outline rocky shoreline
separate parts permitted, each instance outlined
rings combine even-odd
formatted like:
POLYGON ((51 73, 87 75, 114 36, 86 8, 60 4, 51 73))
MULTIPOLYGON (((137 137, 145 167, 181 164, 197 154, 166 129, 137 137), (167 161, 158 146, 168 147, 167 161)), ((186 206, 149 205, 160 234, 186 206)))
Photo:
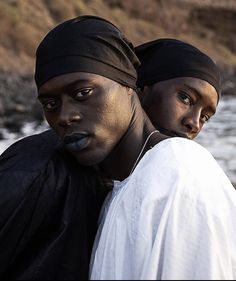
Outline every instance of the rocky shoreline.
POLYGON ((0 76, 0 140, 1 138, 1 128, 15 133, 19 132, 25 122, 32 122, 41 123, 43 120, 43 116, 41 107, 37 100, 37 93, 33 78, 29 76, 22 76, 3 73, 0 76))
MULTIPOLYGON (((34 80, 32 76, 21 76, 16 74, 0 73, 0 139, 4 137, 1 133, 1 129, 4 129, 16 133, 20 131, 23 125, 27 122, 33 122, 41 124, 44 119, 43 117, 41 105, 39 103, 37 99, 37 91, 35 85, 34 80)), ((222 95, 232 95, 236 96, 236 67, 226 68, 222 68, 222 95)))

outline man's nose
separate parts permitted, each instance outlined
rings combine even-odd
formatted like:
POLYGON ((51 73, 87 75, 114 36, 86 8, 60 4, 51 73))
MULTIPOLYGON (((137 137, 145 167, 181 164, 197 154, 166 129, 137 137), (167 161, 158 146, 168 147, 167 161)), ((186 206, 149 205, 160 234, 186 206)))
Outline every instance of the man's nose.
POLYGON ((183 121, 183 125, 187 128, 190 133, 194 133, 195 134, 199 133, 200 129, 201 129, 200 124, 200 113, 195 113, 191 115, 185 117, 183 121))
POLYGON ((77 122, 81 121, 81 115, 78 109, 76 108, 75 110, 75 106, 71 105, 70 102, 66 101, 63 101, 61 105, 59 117, 58 119, 58 123, 59 127, 66 128, 74 124, 75 123, 79 123, 77 122))

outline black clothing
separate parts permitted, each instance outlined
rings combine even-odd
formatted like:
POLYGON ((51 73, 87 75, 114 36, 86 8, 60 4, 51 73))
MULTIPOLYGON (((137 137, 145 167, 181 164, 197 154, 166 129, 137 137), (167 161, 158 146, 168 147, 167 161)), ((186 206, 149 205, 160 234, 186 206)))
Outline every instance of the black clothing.
POLYGON ((138 86, 143 87, 146 85, 151 85, 161 81, 179 77, 193 77, 201 79, 211 84, 216 90, 220 97, 221 91, 221 77, 219 69, 211 58, 197 48, 185 42, 175 39, 163 38, 143 44, 135 48, 136 53, 141 63, 141 65, 138 70, 138 86))
POLYGON ((97 220, 102 200, 98 191, 98 182, 92 169, 82 169, 72 158, 60 149, 60 142, 52 131, 48 131, 41 134, 26 138, 11 146, 0 158, 0 279, 16 280, 20 279, 29 280, 69 280, 88 279, 89 265, 90 256, 96 231, 97 220))
POLYGON ((38 88, 50 79, 56 76, 68 73, 77 72, 84 72, 91 73, 103 76, 115 81, 121 84, 136 89, 137 74, 136 69, 140 63, 134 52, 133 45, 128 41, 117 27, 105 19, 94 16, 82 16, 77 18, 69 20, 59 25, 49 32, 38 47, 36 54, 36 59, 35 80, 38 88))

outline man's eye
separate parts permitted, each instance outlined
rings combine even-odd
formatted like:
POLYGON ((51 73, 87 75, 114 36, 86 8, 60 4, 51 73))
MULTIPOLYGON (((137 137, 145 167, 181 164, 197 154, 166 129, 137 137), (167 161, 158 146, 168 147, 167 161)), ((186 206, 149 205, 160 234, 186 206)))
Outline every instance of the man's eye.
POLYGON ((208 122, 210 120, 210 116, 206 115, 202 115, 204 116, 201 116, 201 122, 204 123, 208 122))
POLYGON ((84 90, 77 91, 74 97, 74 98, 79 100, 85 98, 86 98, 92 94, 92 89, 82 89, 84 90))
POLYGON ((46 101, 42 103, 44 110, 50 112, 50 111, 54 111, 57 107, 57 102, 55 101, 46 101))
POLYGON ((180 100, 182 101, 187 105, 192 105, 193 103, 193 102, 190 96, 184 92, 180 92, 179 95, 180 100))

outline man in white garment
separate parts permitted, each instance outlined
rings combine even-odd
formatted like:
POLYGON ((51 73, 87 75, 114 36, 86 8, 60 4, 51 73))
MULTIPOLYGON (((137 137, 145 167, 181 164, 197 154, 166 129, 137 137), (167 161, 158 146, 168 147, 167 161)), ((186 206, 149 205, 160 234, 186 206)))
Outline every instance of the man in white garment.
POLYGON ((36 77, 39 99, 43 106, 46 118, 53 129, 63 140, 67 151, 83 166, 96 166, 104 178, 116 180, 113 192, 106 201, 103 219, 94 248, 94 256, 91 262, 91 279, 236 279, 236 197, 235 190, 226 176, 208 151, 199 145, 187 139, 176 137, 169 139, 159 133, 154 127, 143 111, 135 91, 137 58, 133 52, 132 47, 114 25, 104 20, 98 20, 89 17, 70 21, 52 31, 38 48, 36 70, 36 77))
MULTIPOLYGON (((158 134, 154 130, 143 149, 154 147, 144 154, 141 150, 141 156, 128 176, 123 180, 115 181, 114 188, 107 199, 101 214, 101 222, 94 248, 91 264, 91 280, 166 280, 174 279, 197 280, 236 279, 236 191, 225 174, 208 151, 196 143, 185 139, 175 138, 163 140, 155 140, 158 134)), ((218 94, 216 90, 219 81, 210 68, 206 67, 200 74, 212 79, 208 91, 212 98, 218 101, 218 94)), ((126 162, 120 162, 120 166, 124 169, 126 162)), ((137 114, 139 105, 135 100, 137 114)))
MULTIPOLYGON (((130 173, 125 179, 116 181, 112 193, 108 196, 101 215, 101 224, 94 247, 91 263, 91 280, 165 280, 175 279, 196 280, 210 280, 223 279, 232 280, 236 278, 236 192, 229 180, 210 153, 198 144, 185 139, 175 138, 158 141, 152 140, 159 134, 154 131, 143 146, 144 150, 153 147, 139 158, 130 173)), ((127 163, 120 160, 120 166, 123 170, 127 163)), ((218 99, 216 90, 212 87, 211 93, 218 99)), ((136 110, 138 106, 135 100, 136 110)), ((122 157, 122 149, 119 156, 122 157)))

